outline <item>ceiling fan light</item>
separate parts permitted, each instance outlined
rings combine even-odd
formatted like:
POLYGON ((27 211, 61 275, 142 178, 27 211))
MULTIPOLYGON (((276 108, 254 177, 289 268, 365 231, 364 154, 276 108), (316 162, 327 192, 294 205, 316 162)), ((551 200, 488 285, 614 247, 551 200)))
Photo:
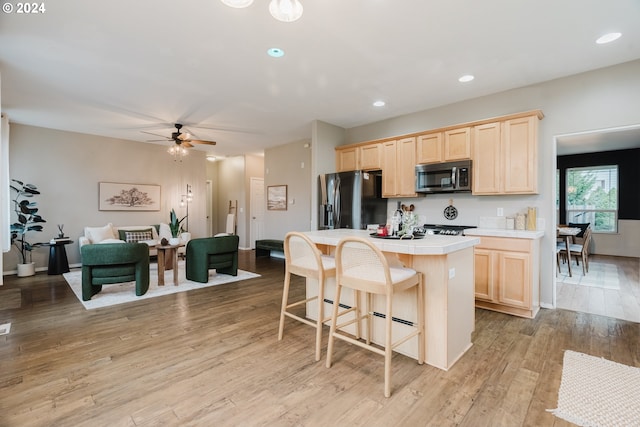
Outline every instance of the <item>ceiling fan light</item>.
POLYGON ((252 4, 254 0, 221 0, 225 5, 236 8, 244 8, 249 6, 252 4))
POLYGON ((303 7, 301 3, 297 0, 272 0, 269 6, 269 10, 272 16, 276 19, 283 22, 291 22, 295 21, 301 17, 303 13, 303 7))

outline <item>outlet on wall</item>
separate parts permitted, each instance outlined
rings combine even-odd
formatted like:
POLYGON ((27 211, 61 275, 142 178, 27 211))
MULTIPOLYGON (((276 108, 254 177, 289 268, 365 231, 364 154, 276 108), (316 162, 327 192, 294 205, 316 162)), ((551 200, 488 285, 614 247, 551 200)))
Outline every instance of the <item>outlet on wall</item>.
POLYGON ((504 216, 504 212, 502 207, 498 207, 500 208, 497 208, 497 216, 501 217, 504 216))

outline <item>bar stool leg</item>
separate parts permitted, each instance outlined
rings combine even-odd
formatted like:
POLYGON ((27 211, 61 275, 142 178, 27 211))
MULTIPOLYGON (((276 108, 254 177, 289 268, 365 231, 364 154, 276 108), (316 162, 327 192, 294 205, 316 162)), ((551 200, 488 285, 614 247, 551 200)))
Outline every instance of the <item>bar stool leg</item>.
POLYGON ((315 361, 319 361, 321 357, 322 333, 323 324, 324 318, 324 290, 325 280, 324 275, 320 272, 318 283, 318 294, 317 298, 318 302, 318 311, 316 325, 316 342, 315 361))
POLYGON ((392 341, 392 300, 391 295, 387 294, 386 299, 385 332, 385 350, 384 373, 384 379, 385 383, 384 388, 384 397, 390 397, 391 393, 390 387, 391 379, 392 341))
POLYGON ((290 286, 290 274, 287 267, 285 269, 285 275, 282 302, 279 327, 278 340, 282 340, 283 336, 285 319, 285 311, 288 304, 288 298, 290 286))
POLYGON ((329 368, 331 367, 334 341, 334 334, 336 330, 341 291, 341 286, 336 280, 336 287, 334 300, 333 307, 333 314, 331 319, 327 350, 327 354, 326 367, 329 368))

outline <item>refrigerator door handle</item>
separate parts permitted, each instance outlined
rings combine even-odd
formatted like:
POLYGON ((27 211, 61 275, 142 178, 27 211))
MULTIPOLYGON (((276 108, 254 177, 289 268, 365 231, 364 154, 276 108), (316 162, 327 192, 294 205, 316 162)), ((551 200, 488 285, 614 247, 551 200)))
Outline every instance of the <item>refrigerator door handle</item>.
POLYGON ((333 202, 334 209, 331 215, 333 219, 333 228, 341 228, 340 220, 341 206, 340 202, 341 198, 340 189, 341 191, 341 186, 339 178, 337 178, 335 186, 335 194, 333 202))

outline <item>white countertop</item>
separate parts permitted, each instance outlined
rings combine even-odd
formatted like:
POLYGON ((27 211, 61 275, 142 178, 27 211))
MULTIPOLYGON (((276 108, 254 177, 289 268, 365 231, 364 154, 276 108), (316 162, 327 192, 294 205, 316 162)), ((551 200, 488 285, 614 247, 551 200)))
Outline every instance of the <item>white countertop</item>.
POLYGON ((465 229, 464 232, 466 236, 480 236, 503 237, 509 238, 532 239, 538 239, 544 237, 544 230, 536 230, 532 231, 526 230, 513 230, 501 229, 479 228, 473 228, 471 229, 465 229))
POLYGON ((335 229, 333 230, 320 230, 304 232, 314 243, 332 246, 337 246, 338 242, 344 237, 353 236, 363 237, 371 240, 378 248, 384 252, 418 255, 444 255, 474 246, 480 243, 480 239, 476 237, 464 236, 453 236, 427 235, 423 238, 419 239, 405 239, 399 240, 378 238, 370 236, 371 232, 364 230, 342 229, 335 229))

